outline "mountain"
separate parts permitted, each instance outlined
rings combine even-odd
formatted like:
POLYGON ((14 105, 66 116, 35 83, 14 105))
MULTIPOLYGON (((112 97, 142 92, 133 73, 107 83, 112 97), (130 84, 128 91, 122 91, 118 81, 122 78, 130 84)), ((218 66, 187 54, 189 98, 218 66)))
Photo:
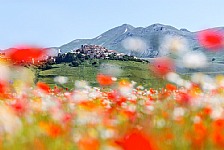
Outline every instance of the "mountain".
MULTIPOLYGON (((63 52, 67 52, 76 49, 80 48, 81 45, 87 44, 91 44, 100 45, 112 50, 116 50, 116 51, 135 55, 139 57, 144 57, 148 58, 155 57, 159 55, 159 47, 164 38, 168 36, 175 36, 182 37, 187 40, 189 44, 189 48, 193 50, 204 50, 198 44, 196 36, 197 32, 191 32, 186 29, 178 29, 174 27, 168 25, 158 24, 154 24, 144 28, 145 27, 134 27, 128 24, 124 24, 122 25, 111 29, 92 39, 77 39, 59 47, 57 48, 60 49, 62 53, 63 52), (145 43, 149 46, 144 51, 136 52, 130 51, 124 48, 122 44, 123 41, 130 37, 139 38, 145 41, 145 43)), ((224 28, 215 28, 216 30, 220 30, 224 31, 224 28)))
MULTIPOLYGON (((65 52, 75 49, 82 47, 80 46, 86 44, 92 44, 99 45, 109 48, 107 49, 117 50, 118 47, 120 43, 116 42, 120 37, 123 33, 124 34, 128 33, 134 29, 136 29, 132 26, 127 24, 124 24, 122 25, 109 30, 106 32, 92 39, 77 39, 67 44, 61 46, 60 48, 61 52, 65 52)), ((123 51, 124 53, 124 49, 120 48, 119 49, 118 51, 122 52, 123 51)))

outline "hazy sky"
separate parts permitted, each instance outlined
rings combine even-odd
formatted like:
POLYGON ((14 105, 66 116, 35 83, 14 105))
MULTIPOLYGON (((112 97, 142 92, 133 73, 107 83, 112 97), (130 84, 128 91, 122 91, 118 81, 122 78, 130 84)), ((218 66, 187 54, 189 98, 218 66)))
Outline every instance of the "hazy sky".
POLYGON ((79 38, 93 38, 110 29, 125 23, 130 24, 136 27, 140 26, 145 27, 155 23, 160 23, 174 26, 179 29, 182 28, 186 28, 192 31, 195 31, 211 27, 224 26, 224 0, 0 0, 0 49, 3 49, 17 45, 24 44, 33 44, 45 47, 54 46, 60 46, 73 40, 79 38))

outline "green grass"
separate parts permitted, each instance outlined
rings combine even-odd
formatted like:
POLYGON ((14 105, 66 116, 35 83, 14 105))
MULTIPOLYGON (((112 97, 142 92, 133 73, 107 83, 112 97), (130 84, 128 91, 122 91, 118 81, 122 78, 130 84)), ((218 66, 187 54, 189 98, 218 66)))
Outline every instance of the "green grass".
MULTIPOLYGON (((47 70, 39 70, 39 74, 38 81, 46 82, 47 83, 52 87, 53 87, 57 84, 54 83, 54 77, 59 76, 65 76, 69 78, 68 82, 63 86, 72 89, 76 80, 84 80, 88 81, 91 86, 99 86, 96 80, 96 75, 100 72, 99 67, 99 65, 93 67, 90 61, 86 61, 83 63, 78 67, 70 67, 68 63, 64 64, 56 64, 52 66, 54 68, 47 70)), ((128 61, 106 60, 96 60, 101 62, 102 63, 107 63, 114 64, 120 66, 122 70, 122 75, 118 76, 118 80, 123 79, 128 79, 128 80, 137 82, 137 85, 141 85, 147 88, 151 87, 155 88, 159 88, 164 86, 167 83, 164 80, 153 75, 153 74, 149 69, 149 68, 148 64, 140 62, 128 61)))

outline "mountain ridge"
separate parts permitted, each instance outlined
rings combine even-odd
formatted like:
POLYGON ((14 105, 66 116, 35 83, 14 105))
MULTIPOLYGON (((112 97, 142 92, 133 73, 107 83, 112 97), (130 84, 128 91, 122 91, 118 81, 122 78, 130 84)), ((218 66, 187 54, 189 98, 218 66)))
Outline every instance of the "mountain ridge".
MULTIPOLYGON (((61 52, 68 52, 72 50, 80 48, 81 45, 90 44, 96 45, 100 45, 112 50, 115 50, 123 53, 135 55, 139 57, 150 57, 148 58, 157 57, 159 54, 159 45, 163 39, 167 36, 175 36, 182 37, 187 40, 189 44, 189 48, 193 50, 204 50, 200 46, 197 40, 197 33, 201 31, 192 32, 187 29, 182 28, 178 29, 170 25, 166 25, 158 23, 156 23, 145 27, 135 27, 129 24, 123 24, 119 26, 113 28, 91 39, 76 39, 72 41, 57 48, 61 50, 61 52), (149 46, 147 50, 143 51, 140 53, 133 53, 122 46, 122 41, 129 37, 134 37, 143 39, 149 46)), ((224 31, 224 27, 216 27, 215 28, 211 28, 209 29, 221 30, 219 31, 224 31)))

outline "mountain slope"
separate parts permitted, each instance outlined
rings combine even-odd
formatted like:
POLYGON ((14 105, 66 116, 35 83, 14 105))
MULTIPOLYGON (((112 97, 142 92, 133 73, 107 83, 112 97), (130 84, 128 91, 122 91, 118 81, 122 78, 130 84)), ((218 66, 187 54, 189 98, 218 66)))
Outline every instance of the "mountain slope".
MULTIPOLYGON (((81 45, 86 44, 92 44, 104 46, 110 49, 113 49, 112 43, 118 39, 121 35, 127 33, 135 28, 131 25, 125 24, 122 25, 114 28, 92 39, 77 39, 67 44, 61 46, 60 48, 62 52, 66 52, 71 50, 76 49, 81 47, 81 45)), ((115 48, 117 48, 116 45, 115 48)))
MULTIPOLYGON (((109 30, 106 32, 92 39, 77 39, 59 47, 62 52, 67 52, 75 49, 80 48, 81 45, 86 44, 91 44, 100 45, 112 50, 116 50, 116 51, 135 55, 139 57, 155 57, 159 55, 159 47, 166 36, 177 36, 182 37, 187 40, 189 44, 189 48, 193 50, 204 50, 199 45, 197 41, 196 36, 197 32, 191 32, 186 29, 180 29, 180 30, 168 25, 156 24, 154 24, 144 28, 142 27, 138 27, 136 28, 132 26, 127 24, 122 25, 109 30), (126 50, 122 45, 123 40, 124 40, 129 37, 133 37, 140 38, 145 41, 148 46, 144 51, 138 52, 137 53, 132 51, 126 50)), ((224 31, 224 28, 216 28, 214 29, 224 31)), ((223 55, 221 52, 218 56, 223 55)))

